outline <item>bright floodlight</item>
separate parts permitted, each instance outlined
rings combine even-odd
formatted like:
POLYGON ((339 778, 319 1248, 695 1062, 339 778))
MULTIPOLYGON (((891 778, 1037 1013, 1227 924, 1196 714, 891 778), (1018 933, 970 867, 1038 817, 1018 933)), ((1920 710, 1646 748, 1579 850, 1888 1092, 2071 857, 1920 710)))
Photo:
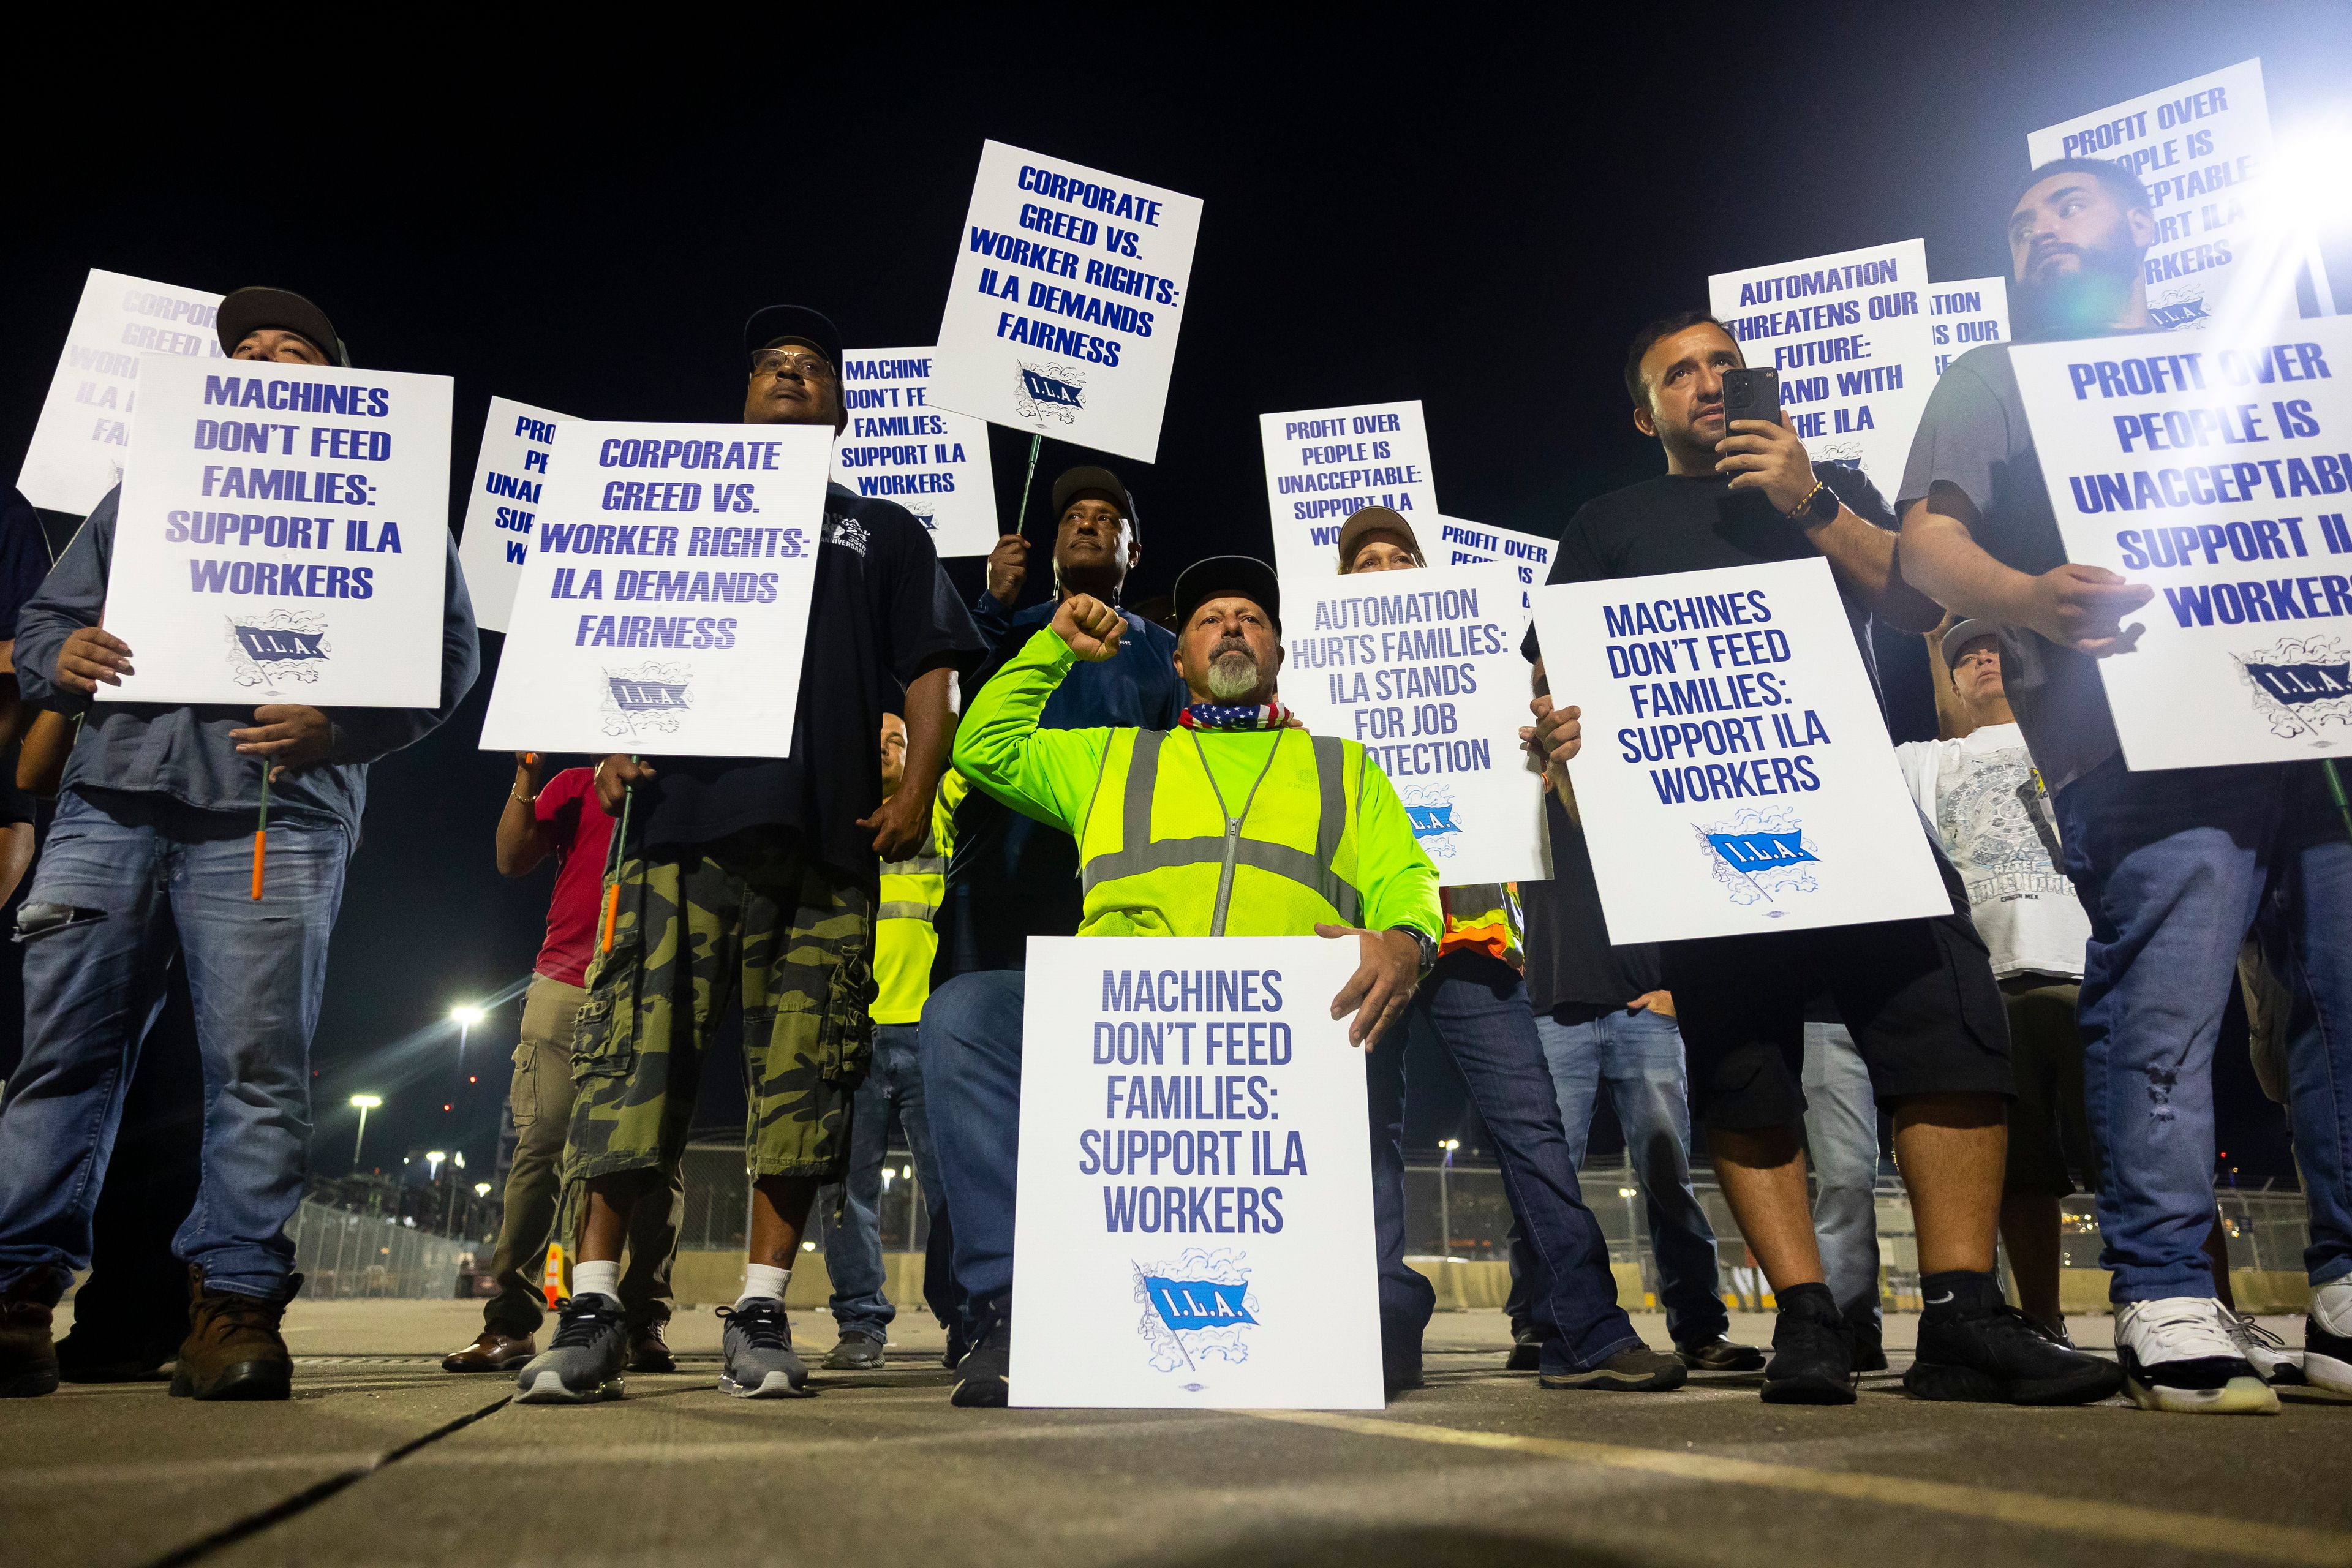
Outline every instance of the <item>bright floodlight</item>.
POLYGON ((1458 1140, 1450 1139, 1441 1141, 1439 1147, 1450 1151, 1458 1149, 1460 1144, 1458 1140))
POLYGON ((350 1097, 349 1103, 352 1107, 364 1110, 379 1109, 383 1102, 381 1097, 373 1095, 355 1094, 350 1097))
POLYGON ((479 1183, 475 1184, 474 1190, 478 1197, 486 1197, 491 1190, 491 1184, 488 1183, 479 1183))
POLYGON ((461 1005, 453 1008, 449 1014, 450 1020, 465 1026, 470 1026, 481 1021, 485 1014, 480 1008, 469 1005, 461 1005))
POLYGON ((426 1157, 429 1163, 440 1163, 447 1158, 446 1152, 433 1151, 426 1153, 426 1157))

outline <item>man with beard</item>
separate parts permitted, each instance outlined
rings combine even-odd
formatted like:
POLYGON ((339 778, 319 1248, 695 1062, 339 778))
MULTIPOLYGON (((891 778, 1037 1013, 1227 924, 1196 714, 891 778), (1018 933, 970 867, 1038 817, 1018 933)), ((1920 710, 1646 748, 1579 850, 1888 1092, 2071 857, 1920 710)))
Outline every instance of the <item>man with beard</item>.
MULTIPOLYGON (((2292 998, 2284 1026, 2294 1129, 2310 1213, 2305 1377, 2320 1387, 2352 1394, 2352 1215, 2346 1163, 2352 1142, 2352 1036, 2340 1024, 2352 1009, 2352 854, 2317 761, 2131 773, 2122 756, 2095 660, 2129 653, 2141 628, 2123 624, 2154 592, 2103 568, 2068 562, 2006 346, 1972 349, 1946 370, 1926 409, 1902 483, 1904 575, 1961 616, 1999 623, 2003 689, 2054 804, 2063 863, 2092 923, 2078 1003, 2088 1117, 2100 1158, 2100 1225, 2127 1390, 2144 1408, 2206 1414, 2277 1409, 2214 1285, 2204 1247, 2213 1215, 2211 1061, 2237 952, 2251 928, 2292 998)), ((2141 260, 2157 230, 2147 195, 2136 176, 2113 163, 2072 158, 2034 169, 2011 208, 2007 229, 2021 315, 2044 339, 2151 331, 2141 260)))
MULTIPOLYGON (((1958 879, 1936 852, 1953 908, 1934 918, 1680 941, 1666 945, 1664 981, 1679 1010, 1695 1101, 1738 1228, 1765 1269, 1780 1310, 1761 1395, 1767 1403, 1853 1403, 1854 1337, 1826 1279, 1810 1207, 1800 1122, 1809 1105, 1800 1079, 1807 1004, 1825 991, 1858 1047, 1878 1102, 1892 1113, 1897 1154, 1914 1202, 1924 1310, 1906 1387, 1917 1398, 2042 1404, 2087 1403, 2116 1392, 2116 1368, 2060 1343, 2005 1302, 1994 1272, 2008 1100, 2013 1092, 2001 999, 1958 879)), ((1878 616, 1911 631, 1936 626, 1941 612, 1899 575, 1891 514, 1862 474, 1836 465, 1814 466, 1786 418, 1726 420, 1722 373, 1741 363, 1738 342, 1714 319, 1695 313, 1654 322, 1634 336, 1624 372, 1635 427, 1660 441, 1667 472, 1586 504, 1563 532, 1550 580, 1585 582, 1813 558, 1829 565, 1861 658, 1876 682, 1869 625, 1878 616)), ((1566 763, 1581 748, 1580 710, 1538 694, 1537 736, 1549 763, 1566 763)))
MULTIPOLYGON (((1076 839, 1084 902, 1079 936, 1259 936, 1315 934, 1356 940, 1360 963, 1332 1005, 1334 1018, 1354 1015, 1350 1042, 1369 1047, 1402 1017, 1433 961, 1441 922, 1434 874, 1389 782, 1357 743, 1298 731, 1276 694, 1281 660, 1278 593, 1273 572, 1255 559, 1229 555, 1194 563, 1179 577, 1174 595, 1180 629, 1173 662, 1192 698, 1174 731, 1126 726, 1048 731, 1039 720, 1076 665, 1112 659, 1129 629, 1126 616, 1088 595, 1069 596, 976 697, 958 738, 954 763, 979 791, 1076 839)), ((956 1104, 961 1163, 948 1166, 950 1197, 963 1227, 977 1170, 1010 1212, 1018 1155, 1020 1032, 994 1030, 935 1040, 926 1028, 925 1083, 936 1100, 956 1104)), ((1013 1289, 1009 1256, 1001 1275, 971 1281, 975 1340, 952 1398, 961 1406, 1005 1405, 1013 1289)), ((1391 1289, 1402 1268, 1402 1229, 1381 1237, 1381 1284, 1384 1380, 1391 1388, 1417 1385, 1428 1300, 1391 1289)), ((1038 1315, 1049 1333, 1055 1302, 1045 1301, 1038 1315)))

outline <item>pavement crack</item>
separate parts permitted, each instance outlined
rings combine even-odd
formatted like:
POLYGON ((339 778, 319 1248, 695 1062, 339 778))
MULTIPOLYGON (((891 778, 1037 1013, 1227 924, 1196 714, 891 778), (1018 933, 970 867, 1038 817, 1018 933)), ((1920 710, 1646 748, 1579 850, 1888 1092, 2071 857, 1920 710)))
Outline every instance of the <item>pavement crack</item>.
POLYGON ((370 1459, 331 1475, 276 1503, 245 1516, 191 1542, 151 1561, 147 1568, 183 1568, 306 1511, 364 1479, 505 1408, 513 1399, 510 1394, 448 1422, 370 1459))

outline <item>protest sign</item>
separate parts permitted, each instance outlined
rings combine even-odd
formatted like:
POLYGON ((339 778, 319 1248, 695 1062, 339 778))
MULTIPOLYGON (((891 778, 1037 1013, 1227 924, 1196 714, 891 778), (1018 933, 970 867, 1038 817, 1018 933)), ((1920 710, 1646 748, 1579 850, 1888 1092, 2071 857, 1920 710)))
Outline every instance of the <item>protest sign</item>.
POLYGON ((1261 435, 1278 573, 1290 580, 1339 574, 1336 547, 1340 528, 1349 515, 1369 505, 1387 506, 1418 525, 1437 512, 1421 403, 1410 401, 1261 415, 1261 435))
MULTIPOLYGON (((2148 193, 2157 235, 2142 263, 2150 317, 2158 327, 2174 328, 2200 323, 2220 314, 2223 298, 2249 269, 2250 259, 2273 253, 2280 236, 2274 230, 2265 245, 2255 240, 2263 221, 2263 178, 2273 160, 2273 141, 2260 59, 2251 59, 2028 133, 2029 167, 2068 157, 2093 157, 2118 163, 2140 178, 2148 193)), ((2326 314, 2334 311, 2324 267, 2306 233, 2294 242, 2310 268, 2326 314)), ((2255 264, 2254 291, 2261 292, 2265 267, 2255 264)))
POLYGON ((887 498, 908 510, 930 531, 935 551, 942 557, 988 554, 1003 531, 998 521, 985 421, 936 406, 929 397, 936 350, 920 347, 845 351, 840 380, 849 424, 835 442, 834 465, 844 484, 862 496, 887 498))
POLYGON ((1853 924, 1948 913, 1950 906, 1826 561, 1817 558, 1696 572, 1539 587, 1533 613, 1555 701, 1582 708, 1583 748, 1568 767, 1581 813, 1611 942, 1617 944, 1853 924))
POLYGON ((1050 1303, 1053 1330, 1014 1338, 1008 1377, 1014 1406, 1381 1408, 1383 1401, 1363 1057, 1328 1010, 1359 963, 1355 942, 1302 938, 1030 939, 1028 952, 1029 987, 1024 1008, 1014 1270, 1023 1301, 1050 1303))
POLYGON ((1936 370, 1924 242, 1916 239, 1711 276, 1711 311, 1729 328, 1749 366, 1779 368, 1781 404, 1811 458, 1857 465, 1885 497, 1895 495, 1936 370))
POLYGON ((780 757, 790 754, 817 554, 833 434, 823 426, 568 421, 557 426, 534 544, 524 563, 480 745, 492 750, 780 757))
POLYGON ((1935 283, 1929 291, 1929 316, 1934 350, 1934 374, 1938 379, 1950 363, 1970 348, 1988 343, 2011 342, 2012 338, 2007 300, 2007 279, 1998 277, 1935 283))
POLYGON ((458 552, 478 626, 506 632, 522 565, 529 553, 557 425, 572 417, 495 395, 490 400, 458 552))
POLYGON ((1507 530, 1496 529, 1454 518, 1439 517, 1436 537, 1428 544, 1430 566, 1469 564, 1500 561, 1511 565, 1520 589, 1521 631, 1531 610, 1533 589, 1546 581, 1557 545, 1553 540, 1507 530))
POLYGON ((1518 647, 1524 629, 1520 584, 1511 565, 1501 563, 1285 581, 1286 656, 1281 695, 1311 732, 1360 741, 1390 779, 1413 826, 1416 838, 1446 885, 1549 879, 1540 773, 1517 743, 1517 728, 1529 721, 1530 674, 1518 647))
POLYGON ((931 403, 990 422, 1150 462, 1156 455, 1202 210, 1200 199, 991 141, 985 142, 938 340, 931 403))
POLYGON ((2011 355, 2068 561, 2105 567, 2158 590, 2156 598, 2126 622, 2144 628, 2134 648, 2097 661, 2128 767, 2145 770, 2296 759, 2332 753, 2352 740, 2352 321, 2334 317, 2278 321, 2268 333, 2160 333, 2021 345, 2011 355))
POLYGON ((204 360, 226 359, 215 325, 222 296, 93 268, 87 279, 16 485, 36 507, 85 516, 121 479, 129 451, 141 357, 150 352, 204 360))
POLYGON ((447 480, 452 380, 436 375, 148 353, 141 359, 139 434, 122 484, 103 622, 135 651, 136 674, 96 691, 98 701, 436 708, 439 702, 447 562, 447 480))

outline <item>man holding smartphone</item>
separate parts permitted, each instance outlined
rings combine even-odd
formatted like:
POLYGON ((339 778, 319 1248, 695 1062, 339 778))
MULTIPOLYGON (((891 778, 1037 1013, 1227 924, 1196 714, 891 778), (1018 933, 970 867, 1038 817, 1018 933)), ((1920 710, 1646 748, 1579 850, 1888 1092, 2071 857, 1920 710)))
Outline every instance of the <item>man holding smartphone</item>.
MULTIPOLYGON (((1800 1126, 1806 1106, 1800 1079, 1806 1004, 1825 989, 1856 1040, 1879 1101, 1893 1111, 1897 1152, 1914 1199, 1925 1310, 1906 1387, 1918 1397, 2053 1404, 2089 1402, 2116 1392, 2117 1368, 2062 1344, 2004 1301, 1993 1272, 2011 1076, 2001 997, 1958 879, 1938 854, 1954 912, 1930 919, 1695 940, 1665 944, 1665 984, 1678 1006, 1696 1105, 1741 1233, 1763 1266, 1780 1308, 1762 1394, 1766 1402, 1844 1404, 1853 1401, 1853 1338, 1825 1280, 1811 1215, 1800 1126)), ((1862 474, 1831 464, 1817 469, 1784 419, 1727 419, 1727 383, 1744 376, 1738 342, 1714 318, 1693 311, 1653 323, 1635 335, 1624 371, 1636 428, 1663 446, 1668 473, 1590 502, 1570 521, 1554 561, 1552 583, 1622 578, 1815 557, 1828 561, 1865 668, 1877 681, 1868 633, 1874 615, 1912 632, 1937 625, 1939 608, 1901 579, 1890 510, 1862 474)), ((1566 763, 1582 744, 1573 691, 1555 708, 1538 666, 1535 740, 1549 763, 1566 763)))

